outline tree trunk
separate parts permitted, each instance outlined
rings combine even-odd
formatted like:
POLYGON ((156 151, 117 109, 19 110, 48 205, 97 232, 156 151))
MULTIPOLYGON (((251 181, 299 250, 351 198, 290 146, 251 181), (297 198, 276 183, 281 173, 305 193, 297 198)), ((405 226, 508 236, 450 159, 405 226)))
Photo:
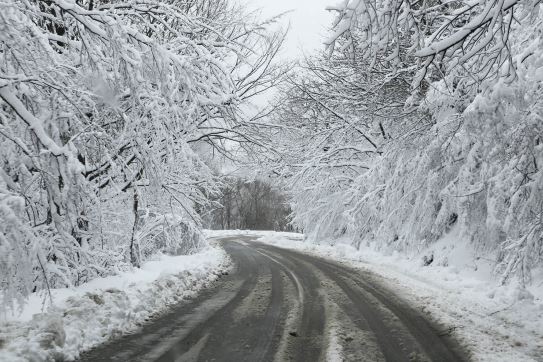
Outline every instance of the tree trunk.
POLYGON ((141 268, 139 249, 139 245, 135 238, 135 233, 137 229, 138 225, 139 218, 138 213, 138 206, 139 202, 137 192, 134 188, 133 205, 134 221, 131 239, 130 244, 130 261, 132 265, 137 268, 141 268))

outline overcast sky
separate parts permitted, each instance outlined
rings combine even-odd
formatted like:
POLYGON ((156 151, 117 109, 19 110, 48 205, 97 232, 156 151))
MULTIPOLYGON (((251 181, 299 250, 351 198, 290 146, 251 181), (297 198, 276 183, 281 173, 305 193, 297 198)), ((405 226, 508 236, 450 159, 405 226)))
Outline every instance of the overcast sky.
POLYGON ((339 0, 241 0, 242 3, 246 3, 251 10, 261 9, 263 17, 270 17, 286 11, 292 10, 292 12, 286 15, 284 19, 285 26, 290 22, 291 27, 283 53, 283 57, 293 59, 302 57, 304 53, 308 53, 316 49, 322 49, 327 30, 330 26, 333 19, 332 14, 325 10, 326 6, 335 5, 339 0))

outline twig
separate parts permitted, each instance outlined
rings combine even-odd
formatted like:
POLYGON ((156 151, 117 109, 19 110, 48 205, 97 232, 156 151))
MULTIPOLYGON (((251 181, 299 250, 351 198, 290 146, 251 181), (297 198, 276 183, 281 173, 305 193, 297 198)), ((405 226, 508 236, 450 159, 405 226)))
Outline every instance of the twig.
POLYGON ((506 310, 512 307, 517 303, 515 302, 512 303, 512 304, 502 309, 500 309, 489 314, 487 315, 490 316, 491 316, 506 310))
POLYGON ((448 336, 457 329, 459 328, 463 328, 465 326, 453 326, 439 332, 438 333, 437 335, 441 337, 444 336, 448 336))

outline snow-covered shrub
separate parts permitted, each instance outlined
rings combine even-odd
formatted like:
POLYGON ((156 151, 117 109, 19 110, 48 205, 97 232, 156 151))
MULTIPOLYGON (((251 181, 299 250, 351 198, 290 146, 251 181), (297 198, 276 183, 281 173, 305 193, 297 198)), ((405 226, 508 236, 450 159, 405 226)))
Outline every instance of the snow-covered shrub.
POLYGON ((147 259, 158 252, 162 252, 171 255, 180 255, 187 254, 200 250, 205 244, 205 240, 200 230, 191 223, 187 223, 181 215, 177 214, 162 214, 156 213, 147 209, 142 211, 138 216, 138 226, 136 232, 136 237, 140 246, 140 252, 146 260, 147 259))
MULTIPOLYGON (((1 304, 7 306, 12 307, 15 300, 20 306, 25 298, 30 292, 33 259, 39 255, 33 255, 35 239, 34 235, 29 231, 24 220, 24 199, 21 197, 7 190, 5 181, 0 177, 0 221, 0 264, 0 300, 1 304)), ((2 170, 0 170, 0 175, 2 175, 2 170)))

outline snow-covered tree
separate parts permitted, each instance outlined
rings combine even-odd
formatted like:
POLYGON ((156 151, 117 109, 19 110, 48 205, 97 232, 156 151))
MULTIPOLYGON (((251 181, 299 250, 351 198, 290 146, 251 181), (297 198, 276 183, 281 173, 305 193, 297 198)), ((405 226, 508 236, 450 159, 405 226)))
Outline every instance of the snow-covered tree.
POLYGON ((157 252, 192 252, 203 244, 197 209, 208 202, 209 195, 218 192, 216 177, 204 161, 209 147, 227 153, 224 142, 251 142, 250 131, 253 127, 240 110, 245 101, 274 84, 283 70, 272 62, 282 42, 283 34, 270 32, 267 25, 274 20, 261 22, 243 9, 226 1, 197 0, 188 2, 166 1, 129 1, 18 0, 0 2, 0 229, 0 283, 4 305, 33 291, 81 283, 130 265, 139 266, 142 260, 157 252))
POLYGON ((304 62, 280 98, 275 122, 284 127, 274 135, 282 150, 275 160, 275 169, 283 176, 293 204, 294 220, 315 241, 347 235, 355 244, 366 243, 380 249, 391 249, 414 253, 429 246, 453 228, 470 243, 476 255, 495 257, 496 270, 504 281, 516 275, 523 284, 530 281, 530 270, 543 262, 543 235, 541 227, 541 207, 543 203, 540 181, 541 146, 542 18, 540 1, 426 1, 352 0, 333 8, 339 15, 329 40, 327 54, 304 62))

